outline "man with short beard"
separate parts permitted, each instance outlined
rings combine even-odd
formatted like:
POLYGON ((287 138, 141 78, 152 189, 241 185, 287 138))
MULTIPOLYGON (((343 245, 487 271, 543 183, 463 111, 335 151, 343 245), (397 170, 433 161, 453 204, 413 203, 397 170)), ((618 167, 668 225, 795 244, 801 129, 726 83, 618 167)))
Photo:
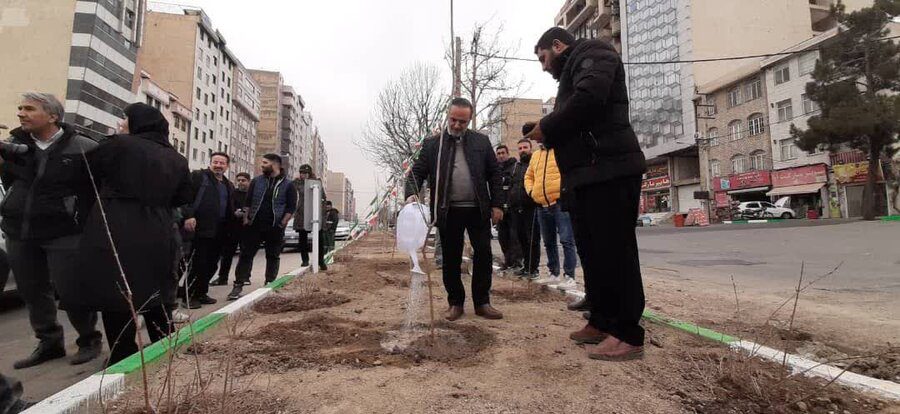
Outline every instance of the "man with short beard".
POLYGON ((644 330, 639 324, 645 304, 635 230, 642 177, 646 170, 646 163, 629 119, 629 105, 624 66, 618 53, 609 43, 601 40, 576 40, 572 34, 562 28, 554 27, 545 32, 537 43, 534 50, 545 71, 550 73, 559 83, 554 111, 541 119, 526 137, 541 142, 555 153, 562 178, 562 194, 572 218, 577 248, 582 259, 587 298, 591 306, 591 318, 584 328, 569 335, 577 343, 599 344, 586 347, 589 358, 614 361, 640 358, 643 354, 644 330))
POLYGON ((183 303, 184 308, 197 309, 202 305, 215 304, 216 300, 208 296, 210 280, 215 273, 227 237, 228 225, 234 213, 234 187, 225 175, 230 163, 230 156, 221 152, 211 153, 209 169, 193 171, 191 178, 195 199, 190 208, 182 209, 187 212, 183 227, 188 233, 193 235, 192 252, 190 256, 190 269, 186 285, 186 296, 183 303))
MULTIPOLYGON (((518 243, 518 234, 513 218, 511 205, 508 203, 504 205, 504 219, 497 225, 498 239, 503 255, 503 260, 500 269, 502 271, 511 270, 520 266, 521 258, 521 252, 518 243)), ((507 199, 511 201, 511 195, 513 176, 515 175, 518 162, 515 158, 510 157, 509 149, 506 145, 502 144, 496 147, 496 155, 500 170, 502 190, 506 195, 507 199)))
POLYGON ((243 220, 246 230, 236 271, 236 278, 232 292, 228 296, 228 300, 235 300, 241 297, 243 285, 249 284, 253 261, 261 243, 265 243, 266 260, 265 283, 269 283, 275 280, 278 274, 280 265, 280 256, 283 244, 285 228, 296 210, 297 194, 294 185, 284 174, 282 167, 282 159, 279 155, 270 153, 262 156, 261 169, 263 174, 255 178, 250 185, 246 204, 247 212, 243 220))
POLYGON ((228 221, 226 239, 223 245, 218 274, 218 279, 211 285, 222 286, 227 286, 229 275, 231 269, 234 255, 236 254, 238 246, 243 237, 244 232, 243 219, 246 213, 245 208, 247 197, 247 193, 251 178, 250 174, 245 172, 241 172, 236 175, 235 182, 235 186, 233 195, 234 201, 233 205, 234 211, 228 221))
POLYGON ((448 113, 448 126, 440 136, 426 140, 418 158, 413 166, 405 191, 408 204, 416 201, 418 192, 426 181, 436 184, 429 186, 432 213, 439 231, 443 253, 443 282, 448 295, 449 306, 443 317, 450 321, 455 321, 464 315, 465 291, 461 278, 461 269, 464 238, 467 232, 474 251, 472 283, 472 294, 476 315, 489 319, 502 319, 503 314, 490 305, 490 291, 492 279, 491 222, 495 224, 502 220, 503 212, 501 208, 505 201, 501 188, 499 169, 489 139, 485 136, 467 128, 475 112, 472 104, 464 98, 457 98, 451 101, 448 113))

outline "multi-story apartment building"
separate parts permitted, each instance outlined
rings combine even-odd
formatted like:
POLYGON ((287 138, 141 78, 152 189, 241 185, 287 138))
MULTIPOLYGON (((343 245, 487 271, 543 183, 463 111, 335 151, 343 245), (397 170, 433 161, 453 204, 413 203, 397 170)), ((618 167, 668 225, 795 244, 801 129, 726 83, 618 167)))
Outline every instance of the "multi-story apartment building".
POLYGON ((518 141, 522 138, 522 126, 528 122, 534 122, 542 118, 544 102, 539 99, 513 98, 501 98, 497 105, 493 107, 490 113, 490 121, 489 136, 493 145, 506 144, 510 149, 510 153, 515 156, 518 141))
POLYGON ((190 151, 190 134, 193 115, 191 110, 181 102, 178 96, 164 89, 154 81, 148 73, 142 72, 140 78, 135 102, 143 102, 160 110, 169 124, 170 141, 174 148, 183 156, 187 157, 190 151))
POLYGON ((0 30, 0 55, 7 64, 0 79, 0 124, 17 125, 16 111, 22 92, 39 91, 55 94, 66 106, 65 121, 86 134, 98 138, 114 132, 117 124, 123 117, 123 108, 136 99, 132 89, 136 79, 136 57, 142 42, 141 36, 145 13, 145 0, 119 0, 91 1, 60 0, 56 1, 15 1, 2 7, 0 30))
POLYGON ((292 176, 297 170, 300 165, 303 158, 303 135, 303 114, 305 107, 305 103, 300 95, 296 93, 293 87, 285 85, 281 93, 282 118, 280 135, 281 145, 285 162, 283 166, 288 176, 292 176))
POLYGON ((591 39, 598 38, 606 40, 613 44, 617 50, 621 50, 621 39, 620 4, 620 0, 566 0, 555 19, 556 25, 565 28, 580 38, 587 38, 591 39))
POLYGON ((207 165, 211 153, 218 151, 230 153, 230 149, 233 76, 236 59, 226 46, 225 40, 221 33, 213 28, 211 21, 202 9, 158 3, 152 3, 147 14, 144 42, 138 57, 138 65, 141 69, 151 73, 158 84, 186 100, 190 97, 193 118, 190 149, 188 160, 191 168, 201 168, 207 165))
POLYGON ((329 183, 327 175, 328 162, 327 153, 325 149, 324 144, 317 128, 314 128, 313 135, 313 153, 311 165, 315 176, 321 178, 323 181, 323 185, 327 190, 329 183))
POLYGON ((339 210, 341 219, 348 221, 354 221, 355 215, 355 196, 351 181, 347 178, 345 174, 341 172, 337 172, 327 171, 327 181, 329 185, 326 192, 327 199, 332 201, 334 207, 339 210))
POLYGON ((260 119, 257 130, 256 157, 256 170, 259 171, 261 156, 270 153, 281 154, 285 152, 280 137, 282 126, 282 91, 284 87, 284 81, 282 76, 279 72, 258 70, 249 70, 250 74, 260 87, 260 119))
POLYGON ((255 175, 257 130, 260 119, 260 87, 241 63, 237 62, 234 67, 232 98, 230 150, 231 164, 229 171, 229 177, 233 178, 238 172, 245 172, 255 175))

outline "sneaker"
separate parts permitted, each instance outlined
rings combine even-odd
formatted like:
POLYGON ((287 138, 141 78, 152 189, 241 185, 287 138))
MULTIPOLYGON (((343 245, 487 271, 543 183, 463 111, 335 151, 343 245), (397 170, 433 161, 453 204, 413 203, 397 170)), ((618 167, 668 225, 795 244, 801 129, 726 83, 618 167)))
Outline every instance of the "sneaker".
POLYGON ((527 273, 521 277, 523 278, 521 279, 533 282, 539 279, 540 277, 540 273, 536 271, 534 272, 527 273))
POLYGON ((176 309, 172 313, 172 322, 176 324, 182 324, 190 321, 190 316, 187 314, 180 311, 176 309))
POLYGON ((205 295, 194 299, 194 301, 196 301, 203 305, 211 305, 217 303, 217 300, 207 295, 205 295))
POLYGON ((547 277, 538 279, 534 282, 536 283, 544 285, 552 285, 560 283, 560 279, 559 276, 554 276, 552 275, 547 277))
POLYGON ((522 277, 526 276, 527 273, 525 269, 523 268, 518 268, 514 273, 515 276, 522 277))
POLYGON ((242 286, 234 286, 234 287, 227 297, 228 300, 235 300, 239 299, 242 295, 242 286))
POLYGON ((562 281, 553 287, 564 290, 569 290, 577 288, 577 284, 574 278, 572 277, 565 277, 563 281, 562 281))

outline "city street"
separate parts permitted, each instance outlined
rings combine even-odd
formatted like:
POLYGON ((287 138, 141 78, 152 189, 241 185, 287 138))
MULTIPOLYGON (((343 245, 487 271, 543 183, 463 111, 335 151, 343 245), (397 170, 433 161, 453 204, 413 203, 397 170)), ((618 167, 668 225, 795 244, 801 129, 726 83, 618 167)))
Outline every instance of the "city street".
MULTIPOLYGON (((51 395, 103 369, 108 352, 107 344, 104 342, 104 352, 101 357, 84 365, 76 366, 69 365, 67 358, 58 359, 38 366, 22 370, 12 370, 13 361, 26 357, 37 343, 29 324, 25 307, 16 300, 8 300, 0 304, 0 332, 4 332, 0 340, 0 370, 6 375, 11 375, 22 381, 25 389, 24 397, 29 400, 38 401, 51 395)), ((216 304, 195 310, 179 309, 191 316, 195 320, 229 304, 225 299, 232 286, 212 286, 209 294, 220 301, 216 304)), ((255 258, 251 280, 252 285, 245 288, 245 294, 261 286, 265 268, 265 253, 261 249, 255 258)), ((69 358, 77 351, 74 331, 63 312, 59 312, 59 319, 66 329, 66 344, 69 358)), ((299 253, 289 250, 281 255, 281 272, 285 273, 298 267, 301 262, 299 253)), ((232 282, 234 277, 233 271, 229 278, 232 282)), ((102 324, 98 324, 98 328, 102 331, 102 324)), ((233 266, 237 264, 236 257, 233 266)))

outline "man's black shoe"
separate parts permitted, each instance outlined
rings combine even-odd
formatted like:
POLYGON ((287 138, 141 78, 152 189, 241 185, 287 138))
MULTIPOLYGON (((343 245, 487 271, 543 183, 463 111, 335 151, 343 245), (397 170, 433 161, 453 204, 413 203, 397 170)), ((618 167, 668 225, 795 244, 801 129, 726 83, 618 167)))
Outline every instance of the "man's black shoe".
POLYGON ((210 283, 210 285, 215 286, 227 286, 228 282, 227 278, 224 278, 220 277, 210 283))
POLYGON ((320 264, 319 266, 320 270, 325 271, 329 270, 328 269, 327 265, 325 264, 320 264))
POLYGON ((203 305, 198 301, 195 299, 193 299, 189 301, 187 300, 182 300, 181 304, 183 308, 190 309, 200 309, 203 305))
POLYGON ((238 285, 236 285, 228 295, 227 298, 230 301, 239 299, 242 295, 242 286, 238 285))
POLYGON ((302 262, 301 265, 301 267, 309 267, 310 263, 308 262, 302 262))
POLYGON ((567 309, 571 311, 582 311, 582 312, 591 310, 591 304, 587 301, 586 297, 578 300, 567 305, 567 309))
POLYGON ((64 347, 60 346, 49 348, 45 348, 39 345, 32 353, 29 357, 15 362, 13 366, 16 369, 22 369, 36 366, 48 361, 64 357, 66 353, 64 347))
POLYGON ((204 305, 211 305, 217 303, 217 300, 207 295, 205 295, 192 300, 204 305))
POLYGON ((96 358, 100 355, 102 351, 102 347, 103 343, 99 340, 94 342, 87 346, 79 347, 78 351, 74 357, 69 361, 71 365, 80 365, 88 362, 96 358))

